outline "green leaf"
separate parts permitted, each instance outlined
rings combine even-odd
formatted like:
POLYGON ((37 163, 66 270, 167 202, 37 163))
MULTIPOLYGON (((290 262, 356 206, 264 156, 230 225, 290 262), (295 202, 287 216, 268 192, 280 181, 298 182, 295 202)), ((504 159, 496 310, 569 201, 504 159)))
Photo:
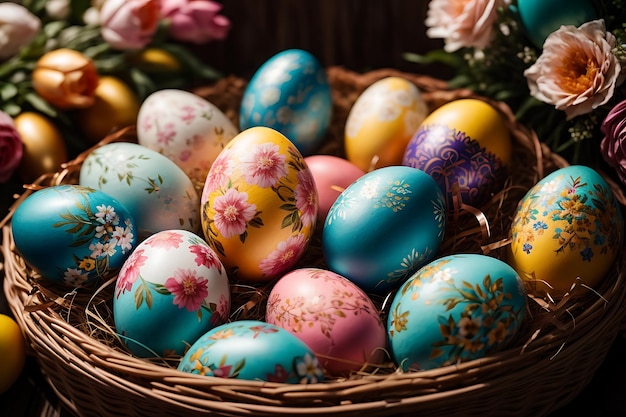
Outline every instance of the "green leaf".
POLYGON ((0 97, 3 101, 7 101, 15 97, 18 93, 18 88, 13 84, 7 83, 3 83, 0 87, 0 97))
POLYGON ((202 78, 210 80, 215 80, 224 76, 220 72, 210 67, 203 62, 194 54, 190 51, 179 45, 169 44, 165 44, 160 47, 175 56, 183 66, 189 69, 194 74, 202 78))
POLYGON ((26 93, 24 97, 25 101, 32 105, 34 109, 51 117, 54 118, 58 116, 58 111, 49 103, 42 98, 36 93, 26 93))
POLYGON ((7 114, 12 117, 16 117, 18 115, 22 112, 21 106, 18 105, 14 103, 5 103, 4 105, 3 103, 2 111, 3 111, 7 114))
POLYGON ((141 102, 142 101, 153 92, 157 90, 157 87, 151 78, 147 76, 144 72, 136 68, 130 68, 130 76, 135 87, 135 90, 141 102))

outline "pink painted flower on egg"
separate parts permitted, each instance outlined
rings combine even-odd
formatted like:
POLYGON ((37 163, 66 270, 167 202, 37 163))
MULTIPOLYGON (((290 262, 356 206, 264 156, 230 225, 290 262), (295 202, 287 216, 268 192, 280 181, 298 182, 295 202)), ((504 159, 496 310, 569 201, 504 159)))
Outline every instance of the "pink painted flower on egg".
POLYGON ((148 258, 142 254, 144 254, 144 249, 136 249, 127 259, 124 263, 118 275, 116 286, 116 298, 126 291, 130 291, 134 282, 137 280, 140 274, 140 268, 144 265, 148 258))
POLYGON ((174 276, 167 279, 164 284, 165 288, 174 295, 174 304, 180 308, 184 308, 192 312, 198 310, 201 306, 205 298, 208 296, 207 279, 203 277, 198 277, 196 271, 188 269, 179 268, 175 271, 174 276))
POLYGON ((307 241, 303 233, 294 236, 290 236, 286 241, 282 241, 278 244, 277 249, 270 253, 268 257, 263 260, 259 266, 263 274, 267 276, 275 276, 285 272, 294 265, 306 248, 307 241))
POLYGON ((301 220, 304 227, 311 225, 317 219, 318 199, 316 186, 310 171, 305 170, 297 172, 298 184, 295 190, 295 194, 296 206, 301 214, 301 220))
POLYGON ((276 185, 280 179, 288 174, 286 163, 286 156, 280 153, 278 145, 271 143, 264 143, 256 146, 248 153, 241 158, 246 181, 252 185, 257 185, 264 188, 276 185))
POLYGON ((191 245, 189 248, 191 252, 195 254, 196 256, 194 260, 198 266, 205 265, 208 269, 215 267, 221 273, 222 269, 222 265, 220 261, 214 252, 209 246, 201 245, 191 245))
POLYGON ((214 208, 216 212, 214 219, 214 223, 219 232, 223 237, 228 238, 239 235, 245 232, 246 228, 248 222, 253 219, 256 214, 256 205, 252 204, 248 202, 248 193, 240 192, 233 188, 229 188, 223 196, 217 197, 214 201, 214 208))
POLYGON ((203 196, 208 196, 208 194, 224 185, 234 170, 234 163, 232 159, 230 149, 223 149, 213 163, 206 179, 203 192, 203 196))
POLYGON ((286 382, 289 378, 289 373, 282 365, 278 364, 276 366, 275 364, 275 369, 274 374, 267 374, 267 380, 270 382, 277 382, 282 383, 286 382))
POLYGON ((146 240, 144 244, 151 246, 155 248, 162 248, 167 250, 169 249, 178 248, 181 243, 183 242, 183 238, 181 234, 174 231, 162 231, 158 233, 153 235, 146 240))
POLYGON ((182 114, 180 118, 181 121, 188 125, 192 123, 195 119, 197 115, 196 110, 193 106, 187 105, 181 107, 182 114))
POLYGON ((175 125, 171 122, 165 124, 161 129, 157 129, 157 142, 164 146, 168 146, 173 140, 176 135, 175 125))

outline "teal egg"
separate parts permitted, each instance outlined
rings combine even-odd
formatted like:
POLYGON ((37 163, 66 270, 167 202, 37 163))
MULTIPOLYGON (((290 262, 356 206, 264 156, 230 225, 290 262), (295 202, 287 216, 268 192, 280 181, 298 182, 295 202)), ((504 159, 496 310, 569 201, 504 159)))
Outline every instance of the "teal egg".
POLYGON ((187 347, 207 331, 226 322, 229 316, 231 295, 227 273, 217 255, 204 240, 197 235, 186 230, 165 230, 154 234, 139 244, 124 263, 117 277, 113 302, 113 315, 117 333, 134 355, 141 357, 164 357, 173 354, 182 355, 187 347))
POLYGON ((102 191, 76 185, 58 185, 42 189, 28 196, 14 212, 11 223, 13 236, 16 247, 26 262, 41 274, 44 278, 54 282, 76 287, 112 276, 123 264, 137 243, 135 221, 129 211, 117 200, 102 191))
POLYGON ((390 166, 374 170, 362 176, 345 189, 334 202, 330 209, 323 227, 322 239, 323 255, 329 269, 347 278, 369 293, 383 294, 398 287, 409 276, 435 256, 444 237, 446 220, 446 208, 443 193, 433 178, 421 170, 405 166, 390 166))
POLYGON ((242 131, 254 126, 263 126, 275 129, 291 140, 304 156, 311 155, 321 145, 331 121, 332 111, 332 99, 330 86, 325 70, 315 56, 305 50, 297 49, 287 49, 268 59, 254 74, 245 89, 240 108, 239 124, 242 131))
POLYGON ((517 7, 520 19, 527 35, 532 42, 537 48, 541 49, 545 40, 549 34, 560 28, 561 25, 570 25, 579 26, 588 21, 595 20, 598 16, 592 1, 588 0, 517 0, 517 7))
POLYGON ((238 320, 216 327, 199 338, 189 349, 179 363, 178 369, 184 372, 219 377, 287 383, 314 383, 325 379, 317 358, 307 345, 288 331, 277 326, 256 320, 238 320))
POLYGON ((404 370, 426 370, 479 358, 502 349, 516 336, 526 314, 526 293, 521 279, 512 267, 504 262, 492 257, 476 254, 456 254, 440 258, 423 267, 404 283, 395 295, 391 304, 387 324, 390 348, 395 363, 404 370))

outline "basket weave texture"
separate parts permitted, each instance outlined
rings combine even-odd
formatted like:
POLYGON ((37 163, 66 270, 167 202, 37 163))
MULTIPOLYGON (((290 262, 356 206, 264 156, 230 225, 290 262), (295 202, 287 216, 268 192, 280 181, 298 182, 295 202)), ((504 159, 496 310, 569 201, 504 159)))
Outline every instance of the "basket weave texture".
MULTIPOLYGON (((565 297, 551 304, 530 295, 528 319, 515 343, 508 349, 484 358, 428 371, 403 373, 392 367, 380 367, 376 372, 358 372, 351 376, 308 385, 287 384, 208 377, 178 372, 175 364, 136 358, 127 352, 115 337, 109 307, 115 277, 94 291, 84 293, 53 287, 31 270, 15 250, 8 217, 1 236, 5 275, 4 289, 12 311, 24 332, 32 354, 36 357, 53 389, 69 411, 79 416, 252 416, 308 415, 429 416, 543 416, 567 404, 584 389, 604 359, 619 330, 626 307, 623 261, 619 261, 599 287, 591 289, 579 284, 565 297)), ((540 144, 533 132, 517 124, 509 109, 501 103, 493 103, 507 120, 514 142, 514 156, 504 190, 479 209, 461 206, 450 225, 440 255, 457 252, 485 253, 499 258, 517 202, 545 174, 568 163, 540 144)), ((416 84, 431 109, 458 98, 474 97, 470 91, 449 89, 446 83, 431 77, 384 69, 361 74, 331 66, 327 71, 333 94, 334 108, 333 121, 320 153, 343 155, 343 130, 350 108, 361 92, 375 81, 388 76, 403 76, 416 84)), ((235 122, 246 81, 235 77, 228 77, 194 92, 213 103, 235 122)), ((243 291, 234 286, 232 318, 261 318, 269 286, 243 291)), ((32 188, 74 182, 84 156, 80 155, 55 175, 41 179, 32 188)), ((109 136, 100 145, 112 140, 133 140, 133 128, 109 136)), ((321 253, 314 240, 304 262, 309 263, 321 253)))

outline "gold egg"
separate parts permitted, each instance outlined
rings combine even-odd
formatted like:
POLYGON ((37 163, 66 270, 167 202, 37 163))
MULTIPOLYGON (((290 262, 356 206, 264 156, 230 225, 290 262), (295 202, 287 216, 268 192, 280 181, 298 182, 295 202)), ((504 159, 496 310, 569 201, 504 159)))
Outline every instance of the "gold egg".
POLYGON ((107 135, 120 128, 136 123, 140 105, 138 97, 130 87, 118 78, 111 76, 102 76, 98 85, 95 91, 95 100, 93 105, 87 108, 77 110, 75 114, 78 127, 88 142, 94 143, 102 139, 107 135))
POLYGON ((180 71, 183 68, 177 58, 169 52, 160 48, 145 48, 131 58, 133 63, 143 70, 150 72, 166 72, 175 73, 180 71))
POLYGON ((46 117, 38 113, 32 112, 23 112, 14 119, 15 126, 21 137, 24 145, 24 153, 18 172, 23 181, 28 182, 32 182, 43 174, 56 172, 62 163, 68 160, 68 154, 66 144, 59 130, 53 122, 46 117))

